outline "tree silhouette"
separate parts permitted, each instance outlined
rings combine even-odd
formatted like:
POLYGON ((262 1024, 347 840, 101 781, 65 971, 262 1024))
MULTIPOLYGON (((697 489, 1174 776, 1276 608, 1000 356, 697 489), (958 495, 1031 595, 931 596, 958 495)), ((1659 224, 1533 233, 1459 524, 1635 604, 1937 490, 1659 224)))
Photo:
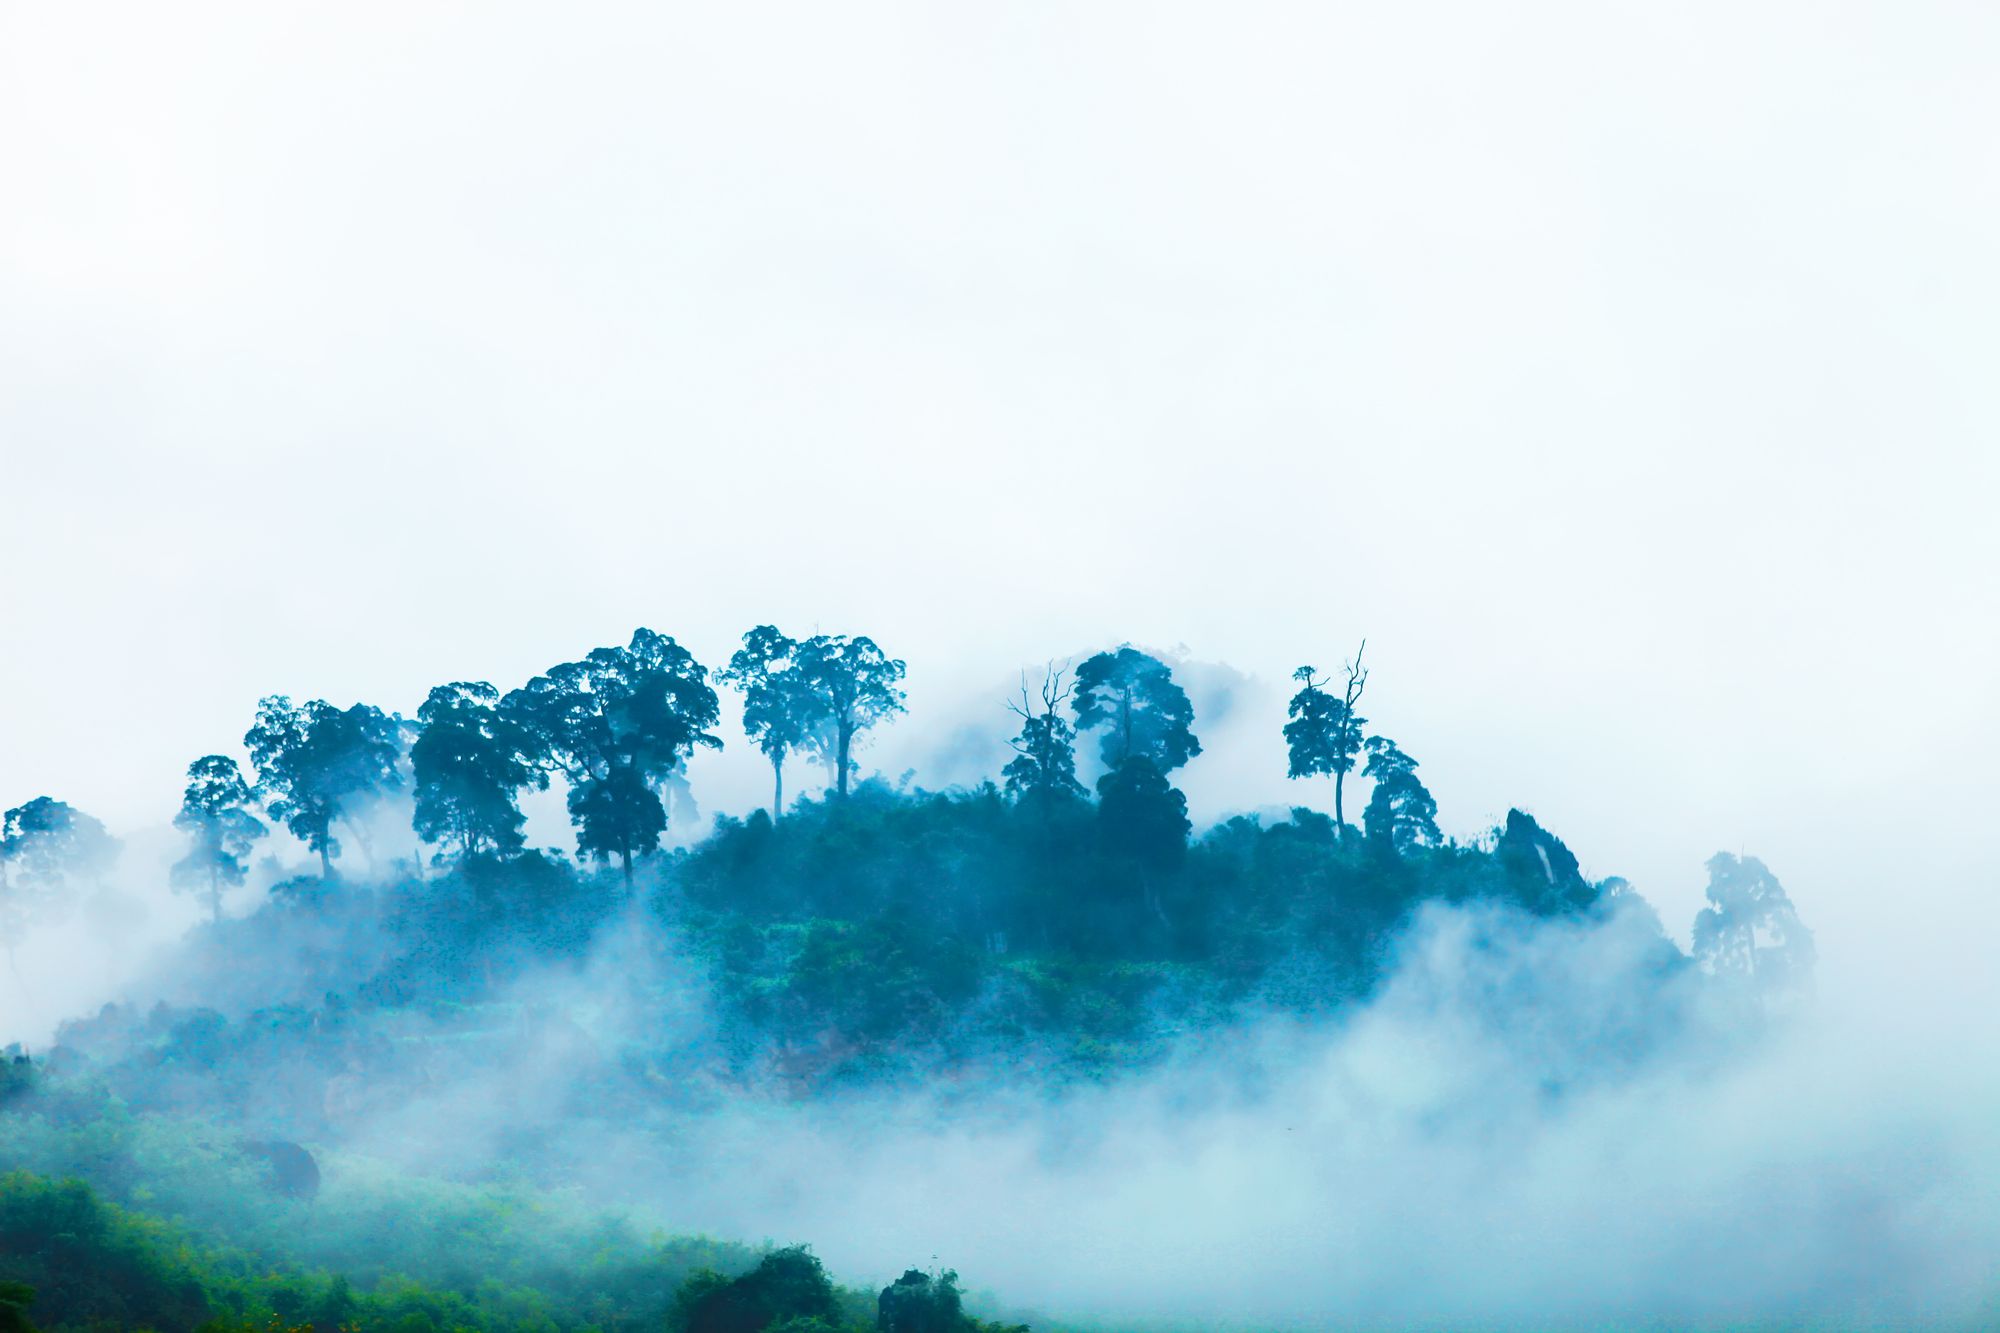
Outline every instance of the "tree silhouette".
POLYGON ((1159 659, 1128 646, 1090 657, 1077 667, 1073 706, 1078 732, 1102 728, 1101 755, 1107 768, 1115 770, 1134 757, 1145 757, 1161 775, 1173 771, 1201 753, 1201 747, 1191 729, 1194 713, 1187 695, 1172 678, 1171 670, 1159 659))
POLYGON ((1318 677, 1312 665, 1301 666, 1292 674, 1303 686, 1289 702, 1288 715, 1291 719, 1282 730, 1289 749, 1288 777, 1295 779, 1330 774, 1335 778, 1335 825, 1344 835, 1344 779, 1355 766, 1362 746, 1362 729, 1366 721, 1356 710, 1367 680, 1367 671, 1362 665, 1365 639, 1353 660, 1345 666, 1345 685, 1340 697, 1326 692, 1327 679, 1318 677))
POLYGON ((320 857, 322 879, 329 879, 341 846, 332 831, 341 822, 366 846, 366 835, 356 820, 368 802, 401 785, 402 722, 374 707, 358 703, 344 710, 320 699, 298 707, 287 696, 269 696, 260 701, 256 722, 243 739, 257 773, 256 790, 269 812, 320 857))
POLYGON ((1029 798, 1046 807, 1050 802, 1084 795, 1085 789, 1075 775, 1074 730, 1061 712, 1072 691, 1063 681, 1064 669, 1048 665, 1039 693, 1039 709, 1031 698, 1024 672, 1020 703, 1007 705, 1022 721, 1021 731, 1009 742, 1016 755, 1003 769, 1004 789, 1012 796, 1029 798))
POLYGON ((799 644, 771 625, 760 625, 743 635, 743 647, 737 650, 717 677, 744 693, 743 726, 746 734, 771 763, 773 771, 772 819, 781 817, 783 806, 783 766, 786 758, 810 745, 814 732, 815 700, 798 662, 799 644))
POLYGON ((635 858, 655 851, 668 822, 658 789, 698 747, 719 748, 721 741, 708 731, 719 719, 719 700, 707 681, 707 670, 671 638, 641 627, 624 648, 597 648, 580 661, 559 664, 504 698, 502 711, 531 738, 531 750, 569 782, 567 808, 578 833, 579 854, 602 862, 617 856, 629 886, 635 858))
POLYGON ((815 635, 796 645, 793 668, 799 672, 803 694, 810 702, 811 744, 835 771, 837 794, 844 798, 849 792, 853 747, 858 734, 905 711, 904 694, 898 687, 906 672, 905 662, 890 658, 867 636, 815 635))
POLYGON ((170 878, 174 888, 201 892, 206 896, 213 921, 221 922, 221 898, 226 888, 243 883, 246 875, 245 857, 269 829, 250 809, 254 798, 234 758, 213 754, 196 759, 188 768, 182 803, 173 825, 190 836, 190 849, 171 869, 170 878))
POLYGON ((1372 736, 1363 744, 1367 757, 1364 774, 1374 783, 1363 816, 1365 836, 1405 854, 1413 848, 1435 845, 1442 840, 1436 821, 1436 802, 1415 772, 1419 764, 1387 737, 1372 736))
POLYGON ((457 682, 433 688, 417 714, 421 729, 411 749, 414 790, 414 828, 423 839, 454 849, 462 860, 486 852, 505 854, 519 851, 525 842, 517 794, 524 788, 547 789, 549 772, 538 763, 535 739, 524 725, 499 709, 500 693, 487 682, 457 682))
POLYGON ((1780 882, 1758 858, 1719 853, 1708 861, 1709 882, 1705 892, 1710 905, 1697 913, 1692 930, 1693 957, 1711 975, 1738 979, 1762 994, 1775 996, 1801 989, 1808 983, 1817 956, 1812 933, 1804 926, 1780 882))

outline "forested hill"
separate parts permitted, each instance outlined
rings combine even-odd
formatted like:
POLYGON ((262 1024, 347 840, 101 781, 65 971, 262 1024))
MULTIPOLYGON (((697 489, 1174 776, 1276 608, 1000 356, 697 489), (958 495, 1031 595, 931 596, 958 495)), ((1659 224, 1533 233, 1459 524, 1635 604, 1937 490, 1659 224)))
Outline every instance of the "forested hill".
MULTIPOLYGON (((1425 904, 1488 903, 1536 918, 1619 913, 1651 932, 1663 975, 1687 963, 1623 881, 1588 882, 1564 842, 1521 811, 1471 845, 1443 838, 1416 760, 1361 716, 1369 677, 1359 654, 1334 679, 1301 666, 1284 729, 1290 776, 1330 788, 1332 816, 1300 807, 1283 823, 1236 818, 1195 836, 1173 774, 1202 755, 1194 708, 1165 661, 1127 646, 1049 672, 1016 700, 1015 758, 981 787, 932 794, 854 780, 857 745, 904 710, 903 665, 866 637, 790 637, 763 625, 713 674, 670 638, 642 629, 623 647, 597 649, 506 692, 479 681, 439 686, 410 721, 369 706, 264 698, 244 742, 255 781, 222 753, 192 763, 177 824, 187 840, 172 883, 207 900, 212 918, 152 984, 168 1008, 109 1012, 66 1030, 67 1049, 138 1052, 198 1039, 203 1065, 280 1040, 335 1044, 372 1030, 365 1013, 490 999, 522 970, 589 957, 610 923, 638 912, 658 929, 646 964, 622 972, 642 1009, 696 968, 706 987, 700 1068, 732 1080, 772 1073, 805 1084, 903 1061, 945 1067, 995 1055, 1059 1069, 1143 1060, 1167 1037, 1252 1005, 1313 1014, 1370 990, 1399 927, 1425 904), (744 731, 773 767, 772 809, 722 819, 691 849, 661 851, 670 816, 689 805, 685 763, 694 749, 718 745, 719 683, 739 696, 744 731), (370 876, 344 874, 349 847, 400 809, 428 848, 430 865, 370 876), (558 783, 576 834, 574 857, 526 846, 520 795, 558 783), (254 856, 271 823, 283 824, 317 860, 313 873, 285 876, 254 856), (784 762, 800 754, 825 761, 831 775, 824 797, 785 801, 784 762), (225 920, 223 895, 259 873, 270 885, 264 907, 225 920), (1079 778, 1079 752, 1099 773, 1092 792, 1079 778)), ((1696 958, 1705 969, 1779 988, 1811 964, 1811 942, 1775 879, 1755 859, 1712 861, 1709 907, 1695 925, 1696 958)), ((111 870, 117 846, 94 819, 44 796, 5 813, 6 927, 10 941, 111 870)), ((314 1057, 330 1077, 348 1059, 329 1049, 314 1057)))
MULTIPOLYGON (((200 1245, 246 1246, 252 1259, 208 1258, 185 1317, 145 1313, 158 1327, 193 1327, 200 1311, 372 1310, 363 1326, 391 1326, 399 1273, 443 1293, 395 1327, 679 1327, 753 1333, 782 1321, 731 1282, 757 1272, 752 1251, 649 1250, 642 1233, 546 1210, 551 1199, 689 1210, 691 1198, 750 1190, 717 1142, 752 1141, 873 1095, 971 1107, 1004 1089, 1019 1115, 1112 1085, 1267 1022, 1331 1023, 1393 978, 1405 940, 1441 913, 1467 924, 1473 949, 1504 956, 1512 939, 1583 951, 1588 997, 1541 1016, 1563 1048, 1536 1095, 1622 1076, 1715 996, 1753 1017, 1798 989, 1812 963, 1811 940, 1777 881, 1756 859, 1718 854, 1688 955, 1627 884, 1587 879, 1565 842, 1522 811, 1471 842, 1444 838, 1415 760, 1361 716, 1368 674, 1358 658, 1334 679, 1302 667, 1284 728, 1291 773, 1333 808, 1193 829, 1174 775, 1200 758, 1199 719, 1167 662, 1127 646, 1054 670, 1015 700, 1014 759, 981 785, 935 793, 856 776, 856 748, 903 711, 903 666, 866 638, 792 638, 760 626, 714 675, 671 640, 645 630, 509 690, 464 681, 435 688, 413 720, 364 706, 265 698, 244 741, 251 774, 220 752, 189 766, 172 887, 201 897, 207 917, 112 1004, 64 1024, 53 1048, 0 1065, 0 1165, 38 1172, 0 1187, 0 1278, 55 1281, 58 1212, 154 1254, 186 1247, 105 1206, 164 1211, 200 1245), (772 807, 718 817, 704 837, 669 851, 663 835, 690 807, 686 759, 716 740, 721 684, 740 701, 744 729, 773 767, 772 807), (529 847, 522 793, 558 787, 576 835, 573 850, 529 847), (350 850, 402 819, 424 843, 424 863, 350 850), (595 1312, 579 1270, 615 1263, 630 1302, 595 1312), (823 793, 787 799, 785 761, 803 755, 829 765, 823 793), (265 847, 275 824, 303 844, 308 861, 282 867, 265 847), (497 1272, 527 1284, 533 1318, 492 1285, 497 1272), (274 1261, 298 1273, 267 1292, 251 1278, 274 1261), (573 1229, 545 1251, 516 1227, 573 1229), (76 1176, 98 1195, 64 1194, 43 1177, 76 1176)), ((118 843, 90 816, 45 796, 7 810, 0 832, 0 927, 14 946, 117 874, 118 843)), ((866 1324, 859 1307, 780 1263, 770 1281, 810 1287, 797 1329, 866 1324)), ((1533 987, 1508 982, 1482 1003, 1499 1024, 1542 1003, 1533 987)), ((946 1301, 966 1329, 941 1275, 913 1274, 909 1302, 946 1301)))

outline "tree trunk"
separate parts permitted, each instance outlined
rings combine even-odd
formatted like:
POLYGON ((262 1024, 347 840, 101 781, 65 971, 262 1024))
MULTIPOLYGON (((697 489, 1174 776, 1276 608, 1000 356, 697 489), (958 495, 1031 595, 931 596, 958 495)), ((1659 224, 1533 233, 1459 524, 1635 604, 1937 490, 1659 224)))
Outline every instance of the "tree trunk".
POLYGON ((847 797, 849 789, 850 756, 853 725, 843 721, 838 728, 837 755, 837 793, 843 799, 847 797))
POLYGON ((772 816, 774 824, 781 816, 783 802, 783 777, 782 770, 783 756, 781 754, 773 758, 774 784, 774 792, 772 810, 772 816))
POLYGON ((1344 840, 1346 828, 1344 817, 1344 771, 1336 771, 1336 820, 1337 836, 1344 840))
POLYGON ((322 879, 327 880, 331 878, 331 865, 328 844, 330 837, 330 830, 323 833, 319 850, 322 869, 322 879))

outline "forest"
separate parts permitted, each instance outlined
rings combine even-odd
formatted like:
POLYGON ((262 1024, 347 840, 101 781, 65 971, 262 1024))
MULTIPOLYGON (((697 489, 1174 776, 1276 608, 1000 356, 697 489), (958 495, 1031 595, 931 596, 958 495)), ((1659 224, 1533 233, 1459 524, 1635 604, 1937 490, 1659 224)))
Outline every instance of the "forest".
MULTIPOLYGON (((1450 915, 1491 955, 1526 937, 1617 959, 1589 982, 1588 1022, 1555 1021, 1563 1054, 1535 1096, 1621 1079, 1694 1029, 1749 1040, 1809 989, 1814 942, 1777 878, 1754 856, 1718 853, 1685 952, 1623 879, 1589 879, 1566 842, 1518 808, 1478 838, 1446 838, 1416 757, 1368 723, 1366 644, 1337 670, 1297 669, 1282 736, 1302 801, 1283 819, 1243 814, 1197 830, 1175 775, 1203 755, 1196 712, 1169 659, 1127 644, 1023 677, 1006 766, 978 784, 931 791, 865 771, 865 745, 906 711, 905 665, 865 636, 791 636, 761 624, 718 670, 647 628, 509 688, 463 680, 433 687, 412 718, 361 703, 262 698, 238 751, 197 756, 187 767, 168 887, 199 902, 204 920, 99 1012, 71 1015, 47 1047, 8 1050, 0 1081, 0 1329, 675 1329, 695 1333, 876 1329, 891 1333, 1067 1326, 1065 1310, 1025 1311, 961 1280, 928 1251, 879 1258, 881 1285, 829 1272, 802 1236, 690 1235, 663 1196, 730 1200, 743 1217, 832 1163, 765 1152, 772 1179, 727 1176, 718 1143, 786 1143, 910 1093, 929 1117, 1036 1117, 1226 1049, 1254 1024, 1331 1030, 1382 995, 1423 924, 1450 915), (772 771, 769 807, 704 818, 687 772, 695 751, 715 748, 725 706, 772 771), (560 792, 574 845, 530 846, 524 796, 560 792), (820 790, 787 794, 788 763, 824 766, 820 790)), ((11 957, 119 874, 120 841, 84 810, 40 794, 7 809, 0 825, 0 934, 11 957)), ((1541 1002, 1513 982, 1485 1004, 1500 1025, 1541 1002)))

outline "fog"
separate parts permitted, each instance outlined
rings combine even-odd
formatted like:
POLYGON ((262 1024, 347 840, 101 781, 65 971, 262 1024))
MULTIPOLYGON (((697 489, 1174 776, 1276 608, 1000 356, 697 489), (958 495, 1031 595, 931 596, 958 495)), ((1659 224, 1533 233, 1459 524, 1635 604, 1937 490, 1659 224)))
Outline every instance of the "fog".
MULTIPOLYGON (((1368 718, 1421 759, 1446 833, 1473 840, 1518 805, 1569 840, 1589 877, 1628 876, 1683 941, 1714 851, 1755 853, 1780 873, 1820 941, 1815 1001, 1754 1038, 1696 1001, 1639 1066, 1570 1082, 1621 958, 1616 937, 1441 913, 1415 926, 1382 993, 1336 1022, 1245 1021, 1139 1079, 1055 1099, 894 1087, 808 1111, 779 1102, 682 1122, 660 1169, 590 1184, 681 1227, 813 1241, 839 1272, 873 1278, 934 1252, 1013 1304, 1110 1317, 1428 1326, 1948 1323, 1992 1316, 2000 874, 1990 757, 2000 745, 2000 459, 1997 15, 1960 4, 1231 6, 468 6, 0 4, 0 810, 46 792, 101 817, 127 844, 116 872, 20 946, 0 990, 0 1039, 36 1043, 108 1000, 223 1003, 164 981, 201 909, 164 888, 181 773, 198 754, 235 752, 262 694, 362 700, 410 715, 435 682, 521 680, 647 624, 719 666, 753 623, 871 635, 909 664, 909 716, 870 737, 863 769, 933 788, 980 781, 1002 762, 1017 674, 1130 640, 1171 658, 1194 697, 1205 752, 1177 776, 1197 821, 1331 803, 1323 783, 1287 783, 1279 731, 1294 666, 1335 667, 1368 640, 1368 718), (1495 1010, 1485 985, 1558 954, 1571 963, 1495 1010)), ((619 1010, 621 950, 675 950, 632 923, 599 939, 587 965, 517 983, 596 1040, 641 1020, 708 1029, 698 985, 675 1015, 619 1010)), ((500 1137, 439 1142, 500 1094, 471 1079, 352 1126, 345 1164, 506 1155, 500 1137)), ((725 699, 724 750, 688 767, 704 814, 747 814, 770 785, 725 699)), ((560 1134, 563 1089, 531 1064, 508 1070, 504 1105, 560 1134)), ((530 800, 530 842, 569 847, 559 792, 530 800)), ((228 899, 232 918, 261 904, 275 864, 228 899)))

